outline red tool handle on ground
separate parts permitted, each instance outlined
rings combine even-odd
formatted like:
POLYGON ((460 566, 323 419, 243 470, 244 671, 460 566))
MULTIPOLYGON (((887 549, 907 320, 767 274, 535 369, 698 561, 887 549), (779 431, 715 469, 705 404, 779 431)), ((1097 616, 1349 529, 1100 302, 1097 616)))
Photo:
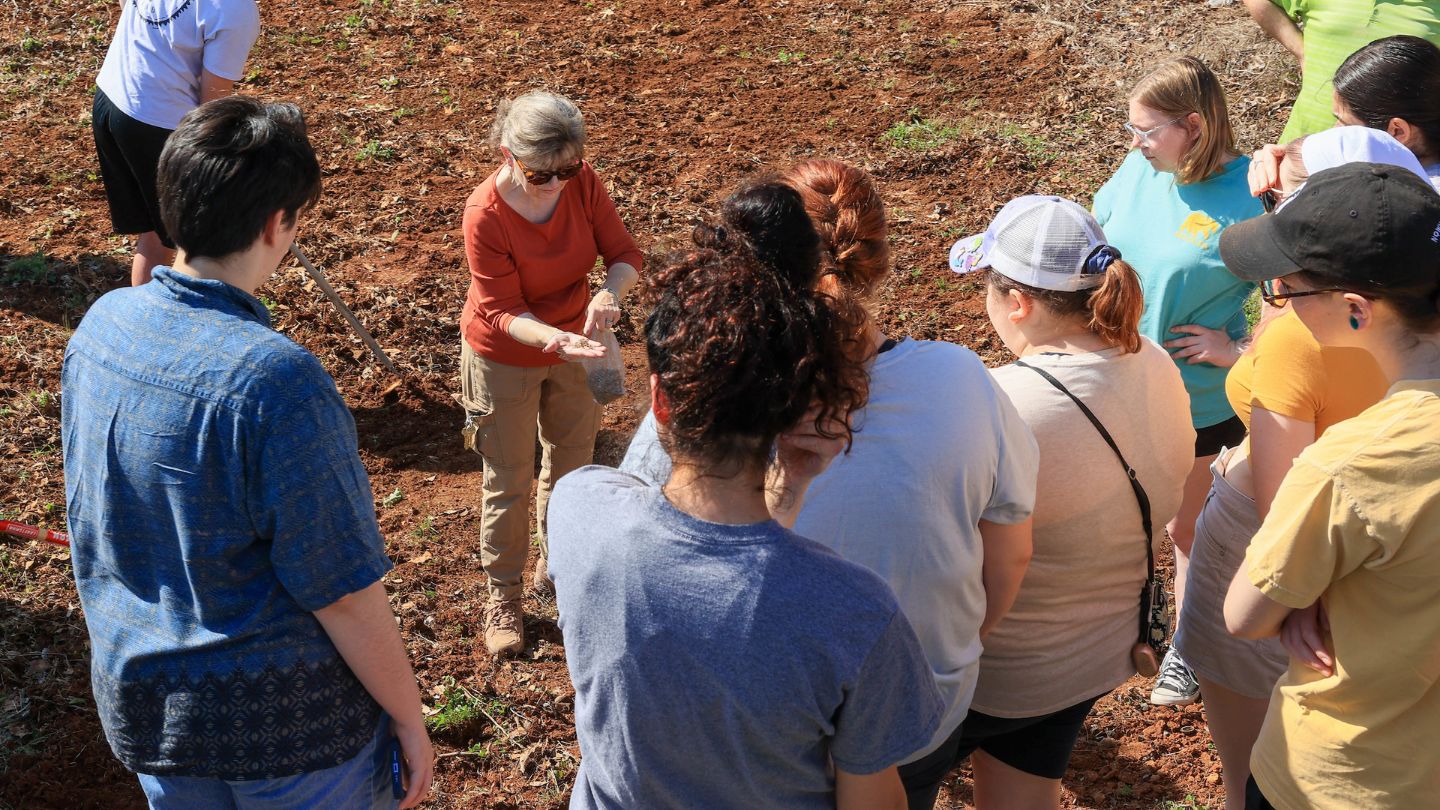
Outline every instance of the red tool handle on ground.
POLYGON ((70 544, 68 533, 52 530, 43 530, 33 526, 12 521, 0 520, 0 533, 28 539, 39 539, 68 548, 70 544))

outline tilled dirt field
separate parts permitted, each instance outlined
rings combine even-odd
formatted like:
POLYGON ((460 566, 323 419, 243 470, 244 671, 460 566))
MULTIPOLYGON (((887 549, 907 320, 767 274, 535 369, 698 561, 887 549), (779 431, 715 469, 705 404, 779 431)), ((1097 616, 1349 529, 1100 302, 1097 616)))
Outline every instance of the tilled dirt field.
MULTIPOLYGON (((386 580, 430 709, 439 759, 434 808, 563 808, 579 756, 572 725, 572 700, 552 602, 529 598, 531 645, 520 659, 493 664, 479 645, 478 460, 458 445, 457 322, 467 282, 459 228, 464 198, 496 165, 484 142, 496 100, 533 87, 557 89, 580 102, 590 130, 589 156, 609 186, 625 221, 651 259, 665 252, 740 177, 820 154, 857 162, 874 172, 890 207, 896 267, 878 312, 889 333, 963 342, 993 364, 1006 360, 985 321, 977 291, 944 271, 944 254, 954 237, 978 230, 1005 199, 1032 191, 1087 198, 1122 157, 1123 88, 1166 53, 1190 48, 1223 73, 1248 146, 1277 135, 1295 75, 1237 9, 1150 0, 1048 3, 990 0, 784 2, 615 0, 475 4, 449 0, 312 0, 303 4, 263 4, 263 26, 241 91, 303 105, 325 173, 325 199, 302 224, 300 244, 331 278, 404 372, 397 380, 377 365, 297 267, 286 267, 261 292, 278 329, 318 355, 352 406, 394 570, 386 580)), ((91 301, 128 280, 128 243, 111 236, 89 130, 90 91, 120 6, 109 0, 0 4, 0 509, 1 517, 63 529, 64 495, 58 419, 59 373, 66 339, 91 301)), ((90 698, 85 630, 63 549, 0 539, 0 807, 143 807, 136 783, 109 754, 90 698)), ((1065 785, 1070 806, 1135 808, 1214 806, 1222 800, 1221 773, 1199 709, 1151 708, 1137 679, 1101 702, 1088 722, 1065 785)), ((633 395, 607 408, 596 459, 617 461, 637 420, 640 403, 633 395)), ((632 388, 644 379, 634 312, 620 330, 632 388)), ((958 808, 968 795, 963 771, 941 799, 958 808)))

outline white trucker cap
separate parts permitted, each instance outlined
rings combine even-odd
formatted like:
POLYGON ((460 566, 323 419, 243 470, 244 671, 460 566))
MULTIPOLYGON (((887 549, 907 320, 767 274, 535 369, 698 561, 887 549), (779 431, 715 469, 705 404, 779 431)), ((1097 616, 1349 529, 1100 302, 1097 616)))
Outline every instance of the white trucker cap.
POLYGON ((1012 200, 1004 206, 984 233, 961 239, 951 247, 949 267, 959 274, 988 268, 1020 283, 1036 288, 1059 291, 1076 291, 1100 286, 1110 262, 1120 258, 1119 250, 1105 243, 1105 234, 1089 212, 1076 203, 1058 197, 1031 195, 1012 200))

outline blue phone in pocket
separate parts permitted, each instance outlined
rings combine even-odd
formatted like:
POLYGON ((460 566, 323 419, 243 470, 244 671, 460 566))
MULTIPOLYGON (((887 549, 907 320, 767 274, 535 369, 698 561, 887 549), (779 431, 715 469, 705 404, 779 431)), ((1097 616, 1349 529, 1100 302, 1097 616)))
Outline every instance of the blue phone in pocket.
POLYGON ((389 758, 392 792, 392 797, 398 800, 403 799, 406 793, 402 781, 402 758, 400 742, 398 738, 391 738, 389 753, 389 758))

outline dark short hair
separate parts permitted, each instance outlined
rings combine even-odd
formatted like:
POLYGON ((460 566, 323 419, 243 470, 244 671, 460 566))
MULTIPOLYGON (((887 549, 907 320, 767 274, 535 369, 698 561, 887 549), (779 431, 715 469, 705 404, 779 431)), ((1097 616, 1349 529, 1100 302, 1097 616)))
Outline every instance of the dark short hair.
POLYGON ((169 236, 187 255, 220 258, 249 248, 258 238, 268 217, 283 209, 287 226, 301 209, 315 204, 321 192, 320 167, 307 137, 303 113, 291 103, 263 103, 249 96, 232 96, 207 103, 185 115, 166 142, 158 163, 157 186, 161 219, 169 236))
POLYGON ((1396 35, 1371 42, 1350 55, 1335 72, 1333 79, 1334 90, 1349 111, 1367 127, 1386 130, 1391 118, 1400 118, 1419 130, 1429 151, 1440 149, 1440 47, 1422 38, 1408 35, 1396 35))

